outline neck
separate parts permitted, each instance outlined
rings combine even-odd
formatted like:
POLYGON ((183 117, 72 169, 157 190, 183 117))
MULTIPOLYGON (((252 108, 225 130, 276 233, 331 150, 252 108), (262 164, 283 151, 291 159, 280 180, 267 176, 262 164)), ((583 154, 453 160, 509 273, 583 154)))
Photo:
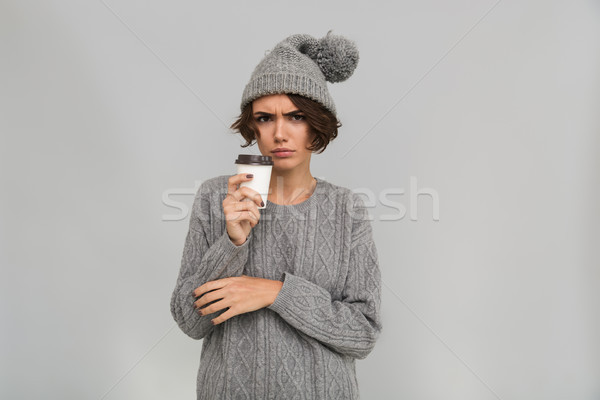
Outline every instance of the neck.
POLYGON ((316 182, 309 169, 301 173, 293 171, 279 171, 273 170, 271 175, 270 188, 268 200, 274 203, 284 205, 288 205, 300 203, 309 198, 314 190, 316 182))

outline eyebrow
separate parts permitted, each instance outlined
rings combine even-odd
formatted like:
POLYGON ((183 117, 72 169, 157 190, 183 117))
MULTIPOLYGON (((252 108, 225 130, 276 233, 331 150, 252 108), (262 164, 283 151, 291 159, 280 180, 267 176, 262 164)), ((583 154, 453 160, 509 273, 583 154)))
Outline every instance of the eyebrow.
MULTIPOLYGON (((287 113, 283 114, 283 116, 291 116, 296 115, 302 113, 302 111, 300 110, 294 110, 287 113)), ((259 112, 255 112, 254 115, 258 115, 271 116, 271 117, 275 115, 273 114, 261 111, 257 111, 259 112)))

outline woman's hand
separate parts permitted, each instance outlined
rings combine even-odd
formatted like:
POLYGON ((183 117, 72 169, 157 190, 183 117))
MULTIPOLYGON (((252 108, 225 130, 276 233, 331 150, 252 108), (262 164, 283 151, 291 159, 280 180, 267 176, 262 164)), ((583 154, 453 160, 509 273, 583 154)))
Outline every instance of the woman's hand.
POLYGON ((252 175, 243 173, 231 176, 228 181, 228 193, 222 203, 226 221, 226 225, 227 232, 232 242, 238 246, 242 245, 250 234, 250 230, 257 224, 260 218, 260 213, 257 206, 262 206, 262 199, 259 193, 252 189, 247 187, 242 187, 238 188, 239 183, 252 180, 252 175), (253 201, 243 201, 244 197, 253 201))
POLYGON ((227 308, 229 309, 211 322, 216 325, 221 323, 236 315, 258 310, 272 304, 275 300, 284 282, 243 275, 239 277, 230 277, 207 282, 194 290, 193 293, 195 297, 202 297, 193 303, 201 315, 207 315, 227 308), (214 303, 204 307, 207 303, 214 303))

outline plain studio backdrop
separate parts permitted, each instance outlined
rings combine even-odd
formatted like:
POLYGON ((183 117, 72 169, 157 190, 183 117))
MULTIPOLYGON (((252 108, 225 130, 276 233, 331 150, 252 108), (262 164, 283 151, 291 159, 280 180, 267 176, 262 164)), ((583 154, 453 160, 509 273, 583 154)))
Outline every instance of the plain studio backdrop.
POLYGON ((355 1, 264 2, 5 0, 0 3, 0 154, 1 370, 0 397, 4 399, 193 399, 202 342, 184 336, 172 319, 168 304, 178 273, 193 195, 199 182, 220 174, 234 174, 237 153, 258 153, 258 148, 240 149, 241 138, 227 129, 239 112, 242 89, 266 50, 293 33, 307 33, 320 38, 330 30, 355 40, 362 56, 353 77, 330 87, 343 125, 339 136, 323 154, 313 156, 312 174, 362 193, 369 205, 383 278, 382 335, 370 357, 356 362, 362 399, 497 399, 600 399, 600 208, 600 116, 600 5, 598 1, 428 0, 419 2, 355 1))

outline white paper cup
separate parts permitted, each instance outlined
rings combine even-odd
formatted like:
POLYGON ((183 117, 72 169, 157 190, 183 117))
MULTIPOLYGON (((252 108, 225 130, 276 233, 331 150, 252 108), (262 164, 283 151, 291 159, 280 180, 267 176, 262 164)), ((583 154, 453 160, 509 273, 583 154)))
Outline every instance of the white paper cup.
MULTIPOLYGON (((258 206, 259 209, 265 209, 269 190, 271 173, 273 164, 272 158, 269 156, 264 156, 240 154, 235 162, 237 166, 237 173, 252 174, 254 175, 252 180, 240 183, 240 187, 248 187, 256 191, 260 194, 265 206, 263 207, 258 206)), ((243 200, 252 201, 254 200, 246 198, 243 200)))

